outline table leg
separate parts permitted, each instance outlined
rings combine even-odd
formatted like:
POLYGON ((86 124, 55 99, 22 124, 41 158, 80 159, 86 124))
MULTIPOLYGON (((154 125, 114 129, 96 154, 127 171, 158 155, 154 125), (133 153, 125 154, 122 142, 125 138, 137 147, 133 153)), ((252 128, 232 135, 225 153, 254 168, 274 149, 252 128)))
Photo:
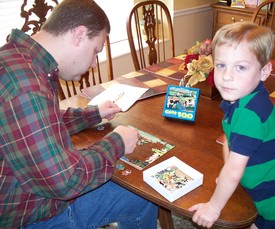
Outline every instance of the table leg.
POLYGON ((159 210, 158 215, 159 220, 161 228, 166 229, 174 229, 174 227, 172 217, 171 211, 163 207, 159 206, 158 209, 159 210))

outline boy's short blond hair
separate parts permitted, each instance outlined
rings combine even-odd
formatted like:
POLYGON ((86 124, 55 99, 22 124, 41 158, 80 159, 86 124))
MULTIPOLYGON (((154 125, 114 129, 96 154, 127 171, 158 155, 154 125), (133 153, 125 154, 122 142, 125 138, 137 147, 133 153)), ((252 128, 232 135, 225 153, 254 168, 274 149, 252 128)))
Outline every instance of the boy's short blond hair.
POLYGON ((213 55, 215 55, 215 47, 218 46, 225 45, 232 46, 236 46, 242 42, 246 42, 251 52, 254 53, 257 59, 262 67, 268 63, 271 57, 273 49, 274 43, 274 35, 270 28, 258 25, 254 23, 250 22, 238 22, 234 23, 228 24, 218 30, 215 35, 212 42, 212 47, 213 55))

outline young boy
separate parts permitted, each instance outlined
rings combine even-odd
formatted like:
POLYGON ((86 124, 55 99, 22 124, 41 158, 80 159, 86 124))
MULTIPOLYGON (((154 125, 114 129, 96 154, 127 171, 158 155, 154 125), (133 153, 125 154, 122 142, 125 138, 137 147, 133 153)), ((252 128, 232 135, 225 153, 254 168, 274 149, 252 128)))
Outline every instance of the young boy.
POLYGON ((224 113, 224 117, 222 121, 223 129, 226 135, 228 143, 228 155, 218 178, 216 189, 210 200, 206 203, 202 203, 192 206, 189 210, 195 213, 193 217, 193 221, 202 226, 210 228, 219 217, 222 210, 240 182, 253 200, 258 212, 258 216, 251 228, 275 228, 275 117, 275 110, 273 105, 269 98, 269 93, 264 86, 263 82, 267 79, 272 69, 270 59, 274 43, 274 39, 272 31, 268 28, 259 26, 249 22, 241 22, 226 25, 217 31, 212 44, 215 69, 214 78, 215 84, 223 99, 221 107, 224 113))

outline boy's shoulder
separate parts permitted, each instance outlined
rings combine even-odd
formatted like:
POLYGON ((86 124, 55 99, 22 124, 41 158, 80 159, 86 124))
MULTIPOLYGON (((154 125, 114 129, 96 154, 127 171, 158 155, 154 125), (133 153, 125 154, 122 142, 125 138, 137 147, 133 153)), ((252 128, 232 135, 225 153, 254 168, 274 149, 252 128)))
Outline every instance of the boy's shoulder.
POLYGON ((261 89, 242 98, 239 103, 240 105, 240 107, 242 107, 251 111, 257 114, 263 122, 267 120, 270 115, 271 115, 274 108, 274 106, 270 98, 269 93, 264 86, 261 89))

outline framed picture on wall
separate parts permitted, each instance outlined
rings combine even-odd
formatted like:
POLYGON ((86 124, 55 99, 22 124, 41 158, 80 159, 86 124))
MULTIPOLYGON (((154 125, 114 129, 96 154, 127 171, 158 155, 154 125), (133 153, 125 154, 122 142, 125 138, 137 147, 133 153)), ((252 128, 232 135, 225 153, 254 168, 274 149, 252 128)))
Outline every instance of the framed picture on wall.
POLYGON ((245 0, 245 7, 252 8, 256 8, 258 5, 258 0, 245 0))

